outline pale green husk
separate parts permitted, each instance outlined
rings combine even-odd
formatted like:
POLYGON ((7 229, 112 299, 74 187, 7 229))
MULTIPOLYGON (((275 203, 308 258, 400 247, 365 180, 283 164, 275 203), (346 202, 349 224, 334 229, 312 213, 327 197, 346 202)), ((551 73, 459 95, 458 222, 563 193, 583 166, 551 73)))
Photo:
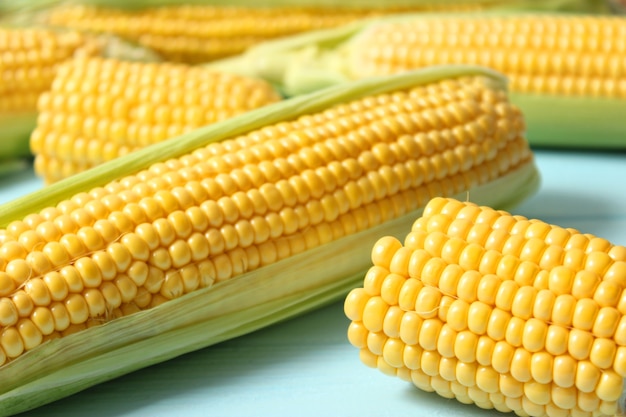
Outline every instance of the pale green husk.
POLYGON ((5 160, 30 157, 31 153, 29 147, 29 140, 30 134, 36 125, 37 114, 34 112, 0 114, 0 160, 5 160))
MULTIPOLYGON (((404 236, 412 223, 422 212, 418 210, 397 219, 250 272, 231 280, 191 293, 155 308, 115 320, 60 339, 49 341, 0 368, 0 417, 28 410, 146 366, 247 333, 342 298, 360 282, 370 263, 369 254, 375 241, 385 235, 404 236)), ((0 207, 0 224, 6 225, 10 220, 22 217, 81 191, 85 191, 119 177, 136 172, 155 162, 183 154, 212 142, 229 138, 271 124, 321 110, 342 101, 463 75, 480 74, 491 78, 495 86, 504 87, 504 80, 493 72, 477 67, 437 67, 390 77, 363 80, 280 102, 157 144, 103 165, 0 207)), ((501 178, 471 190, 466 194, 453 197, 508 210, 536 191, 540 177, 533 161, 501 178)))
MULTIPOLYGON (((361 21, 337 28, 306 33, 263 43, 251 48, 244 54, 206 64, 210 68, 266 79, 287 96, 297 95, 360 78, 358 61, 354 57, 364 45, 359 42, 361 36, 377 24, 444 18, 453 14, 404 14, 361 21)), ((522 109, 528 126, 528 139, 531 145, 537 147, 544 146, 578 148, 626 148, 626 128, 619 115, 626 114, 626 100, 592 97, 577 97, 536 94, 511 93, 511 101, 522 109)), ((509 11, 494 11, 490 12, 455 14, 471 19, 477 16, 488 16, 494 18, 508 17, 522 13, 509 11)), ((555 17, 565 15, 552 13, 555 17)))

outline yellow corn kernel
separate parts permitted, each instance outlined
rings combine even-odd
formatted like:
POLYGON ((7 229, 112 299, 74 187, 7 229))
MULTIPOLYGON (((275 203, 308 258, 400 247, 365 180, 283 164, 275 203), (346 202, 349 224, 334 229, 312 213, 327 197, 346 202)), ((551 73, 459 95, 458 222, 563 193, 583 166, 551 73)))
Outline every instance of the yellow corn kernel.
MULTIPOLYGON (((38 103, 39 114, 36 128, 31 135, 30 146, 35 158, 35 171, 48 184, 172 136, 180 135, 201 126, 219 121, 279 100, 279 96, 266 82, 189 66, 160 63, 142 63, 100 58, 74 59, 60 66, 49 91, 42 94, 38 103)), ((137 205, 127 206, 124 210, 136 222, 159 217, 163 210, 169 211, 168 205, 137 201, 137 205)), ((106 202, 90 201, 82 211, 73 210, 72 219, 79 224, 92 223, 91 216, 101 217, 114 209, 106 202)), ((53 226, 49 233, 62 233, 53 226)))
MULTIPOLYGON (((604 240, 569 229, 561 228, 471 203, 438 197, 428 203, 419 219, 415 220, 404 245, 396 237, 384 236, 372 247, 372 268, 378 271, 376 279, 385 282, 385 267, 398 251, 411 250, 402 257, 419 258, 420 268, 409 268, 404 274, 405 280, 423 284, 412 309, 403 309, 404 317, 400 318, 400 337, 407 347, 419 345, 421 358, 428 356, 434 362, 441 363, 442 358, 456 362, 456 372, 446 365, 446 381, 451 384, 460 384, 465 390, 440 390, 432 363, 422 362, 418 368, 406 355, 403 363, 394 355, 394 368, 411 370, 413 382, 418 388, 486 408, 508 409, 519 415, 542 416, 580 415, 611 416, 618 410, 625 374, 626 321, 619 309, 625 284, 617 281, 610 271, 626 261, 623 257, 614 255, 623 251, 604 240), (553 257, 549 263, 542 262, 544 248, 564 247, 569 252, 575 247, 583 251, 586 261, 573 263, 566 257, 553 257), (455 297, 453 301, 425 332, 424 326, 430 319, 425 319, 421 310, 439 306, 443 297, 455 297), (488 245, 504 252, 508 241, 516 237, 523 239, 517 246, 525 249, 500 257, 479 249, 488 245), (496 267, 483 274, 476 269, 485 257, 516 266, 517 271, 496 267), (478 224, 500 233, 486 231, 480 240, 468 232, 478 224), (455 285, 450 285, 449 268, 460 268, 454 278, 455 285), (467 248, 471 245, 478 247, 470 252, 443 249, 449 247, 467 248), (534 278, 518 278, 522 269, 533 272, 534 278), (426 267, 432 259, 445 263, 435 269, 426 267), (419 297, 426 288, 428 296, 419 297), (446 252, 445 260, 439 256, 446 252)), ((358 302, 367 303, 370 296, 357 287, 345 299, 345 309, 352 326, 360 326, 359 307, 353 303, 353 293, 364 295, 358 302)), ((379 299, 378 310, 385 310, 384 300, 379 299)))

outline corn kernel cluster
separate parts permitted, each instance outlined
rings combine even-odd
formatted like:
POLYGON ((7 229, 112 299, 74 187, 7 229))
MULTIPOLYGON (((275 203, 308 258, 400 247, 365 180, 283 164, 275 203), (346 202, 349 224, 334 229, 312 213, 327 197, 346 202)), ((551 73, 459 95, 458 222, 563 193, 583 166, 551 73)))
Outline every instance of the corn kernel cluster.
POLYGON ((345 313, 352 321, 348 331, 349 340, 357 348, 364 363, 385 373, 411 381, 421 389, 464 402, 525 416, 613 416, 617 410, 626 371, 626 301, 623 277, 626 272, 626 248, 612 245, 604 239, 468 203, 436 197, 426 207, 423 216, 416 221, 403 243, 392 237, 381 238, 372 250, 373 265, 365 276, 363 286, 352 291, 345 301, 345 313))
POLYGON ((623 57, 626 52, 626 26, 622 17, 574 16, 501 16, 496 18, 483 16, 463 17, 442 17, 434 19, 420 19, 413 22, 392 22, 375 24, 360 36, 351 49, 354 75, 358 77, 395 73, 432 65, 455 64, 474 64, 486 66, 505 73, 510 79, 511 91, 577 96, 626 98, 626 62, 623 57))

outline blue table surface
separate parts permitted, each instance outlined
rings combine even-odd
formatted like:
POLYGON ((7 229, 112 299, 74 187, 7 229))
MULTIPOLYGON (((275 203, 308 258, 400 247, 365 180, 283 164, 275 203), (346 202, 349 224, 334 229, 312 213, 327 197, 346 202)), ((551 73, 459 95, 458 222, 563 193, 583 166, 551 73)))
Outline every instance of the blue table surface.
MULTIPOLYGON (((23 414, 23 416, 91 416, 256 416, 261 415, 290 416, 497 416, 502 414, 464 405, 419 391, 410 384, 366 367, 358 360, 358 351, 347 342, 346 333, 348 322, 343 313, 343 302, 339 301, 313 312, 236 339, 194 352, 99 385, 67 398, 23 414)), ((626 245, 626 154, 605 152, 536 150, 536 159, 543 178, 539 192, 516 208, 515 213, 604 237, 616 244, 626 245)), ((8 177, 0 177, 0 203, 40 188, 42 183, 28 169, 8 177)))

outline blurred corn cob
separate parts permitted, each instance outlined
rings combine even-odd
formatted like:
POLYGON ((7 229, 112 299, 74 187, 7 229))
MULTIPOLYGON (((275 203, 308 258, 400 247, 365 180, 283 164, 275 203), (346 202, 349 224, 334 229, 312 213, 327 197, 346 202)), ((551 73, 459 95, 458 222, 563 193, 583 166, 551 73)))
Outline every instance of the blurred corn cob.
POLYGON ((337 29, 306 34, 257 46, 241 56, 215 62, 209 66, 218 69, 258 76, 273 82, 288 95, 301 93, 348 80, 399 72, 431 65, 466 63, 488 66, 507 75, 510 80, 511 99, 525 114, 529 130, 528 137, 531 145, 583 147, 626 147, 626 126, 620 119, 626 112, 626 17, 558 14, 480 13, 482 14, 411 15, 376 19, 370 22, 360 22, 337 29))
POLYGON ((0 127, 2 131, 0 142, 0 164, 6 165, 13 160, 32 156, 29 150, 29 136, 35 126, 37 114, 37 101, 40 95, 51 87, 58 67, 63 63, 78 57, 111 56, 136 60, 157 60, 156 55, 149 51, 126 44, 110 36, 93 36, 70 30, 55 30, 39 28, 7 28, 0 28, 0 127))
POLYGON ((438 195, 462 196, 471 191, 472 199, 502 208, 514 205, 535 191, 539 178, 525 138, 522 114, 507 102, 503 79, 488 70, 470 67, 448 67, 356 82, 262 107, 140 150, 54 184, 0 207, 0 336, 0 416, 29 409, 147 365, 253 330, 343 296, 367 267, 369 247, 381 233, 404 229, 428 199, 438 195))
POLYGON ((349 2, 277 0, 256 3, 251 5, 249 1, 232 2, 209 0, 182 4, 172 1, 144 2, 129 2, 126 6, 116 1, 87 0, 80 2, 49 2, 55 6, 38 15, 38 21, 43 24, 92 32, 114 34, 153 50, 168 60, 189 63, 205 62, 237 54, 258 43, 269 40, 312 30, 336 27, 357 20, 398 13, 445 11, 475 11, 501 7, 541 9, 586 11, 593 7, 593 1, 567 0, 534 1, 522 0, 460 0, 438 1, 427 0, 359 1, 349 2))
POLYGON ((267 82, 180 64, 127 62, 113 59, 87 58, 72 60, 60 66, 50 90, 42 94, 39 100, 37 126, 31 137, 31 150, 35 158, 35 172, 49 184, 107 161, 171 137, 177 136, 194 129, 279 100, 279 96, 267 82))

